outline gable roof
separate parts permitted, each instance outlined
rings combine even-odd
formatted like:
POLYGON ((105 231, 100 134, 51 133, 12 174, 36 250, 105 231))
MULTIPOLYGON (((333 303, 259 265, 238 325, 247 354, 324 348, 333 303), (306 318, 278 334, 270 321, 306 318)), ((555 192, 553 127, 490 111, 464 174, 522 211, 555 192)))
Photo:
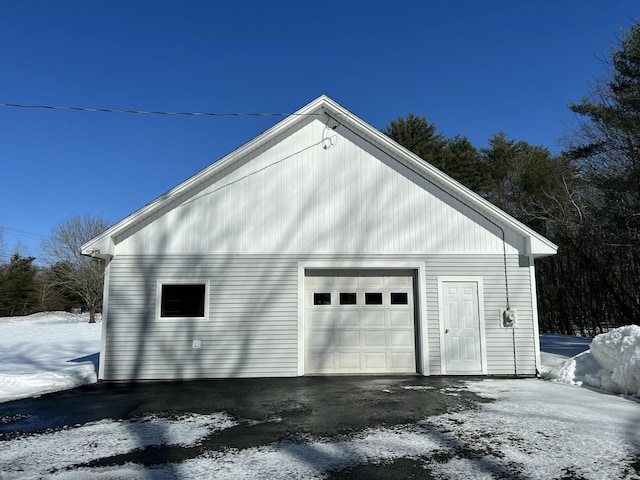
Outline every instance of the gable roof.
POLYGON ((439 187, 499 227, 512 229, 527 239, 526 254, 536 257, 556 254, 557 246, 544 237, 520 222, 397 143, 325 95, 318 98, 253 139, 128 216, 82 246, 82 254, 105 258, 111 258, 115 252, 114 238, 149 218, 149 217, 175 200, 189 195, 189 191, 265 144, 306 117, 327 115, 335 122, 331 128, 343 127, 366 140, 405 166, 439 187))

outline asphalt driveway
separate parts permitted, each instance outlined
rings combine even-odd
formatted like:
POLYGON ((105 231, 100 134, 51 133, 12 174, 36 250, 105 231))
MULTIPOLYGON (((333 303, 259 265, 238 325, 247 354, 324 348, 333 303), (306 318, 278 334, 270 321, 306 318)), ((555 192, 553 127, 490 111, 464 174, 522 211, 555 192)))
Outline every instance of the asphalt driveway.
MULTIPOLYGON (((410 424, 431 416, 473 407, 484 400, 459 387, 468 378, 407 376, 379 377, 310 377, 267 379, 248 379, 122 384, 98 384, 39 397, 0 404, 0 442, 33 433, 63 429, 67 427, 107 419, 126 420, 148 414, 179 415, 187 413, 208 414, 223 411, 234 418, 251 419, 256 422, 244 422, 210 436, 197 446, 183 447, 174 445, 149 447, 121 455, 108 457, 92 462, 92 466, 123 465, 130 462, 147 466, 182 461, 200 456, 207 451, 250 448, 278 442, 297 442, 309 437, 339 438, 374 427, 410 424)), ((403 459, 384 468, 376 466, 376 478, 410 478, 418 467, 411 460, 403 459)), ((336 478, 367 478, 371 474, 364 465, 355 470, 336 473, 336 478)))

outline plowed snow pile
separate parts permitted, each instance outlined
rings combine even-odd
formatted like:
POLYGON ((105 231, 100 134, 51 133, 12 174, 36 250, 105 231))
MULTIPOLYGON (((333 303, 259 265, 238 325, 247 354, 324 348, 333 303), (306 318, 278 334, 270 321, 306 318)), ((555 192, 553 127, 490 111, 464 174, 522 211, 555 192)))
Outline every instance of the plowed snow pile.
POLYGON ((592 340, 589 350, 566 360, 553 368, 545 374, 545 378, 566 384, 587 385, 606 390, 613 393, 631 395, 640 397, 640 326, 630 325, 615 329, 609 332, 597 336, 592 340))

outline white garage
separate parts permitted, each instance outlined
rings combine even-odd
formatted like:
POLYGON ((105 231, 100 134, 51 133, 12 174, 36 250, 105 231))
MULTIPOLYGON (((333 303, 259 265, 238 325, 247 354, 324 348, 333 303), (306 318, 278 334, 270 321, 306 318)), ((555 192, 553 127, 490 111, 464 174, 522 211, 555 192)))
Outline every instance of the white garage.
POLYGON ((414 284, 414 275, 407 271, 309 271, 305 278, 305 305, 304 326, 305 374, 364 374, 387 373, 417 373, 416 352, 414 284))
POLYGON ((99 379, 110 381, 207 378, 275 377, 344 374, 493 375, 530 376, 538 374, 539 351, 534 260, 555 253, 558 247, 401 146, 324 95, 103 232, 82 247, 83 254, 105 261, 105 282, 99 379))

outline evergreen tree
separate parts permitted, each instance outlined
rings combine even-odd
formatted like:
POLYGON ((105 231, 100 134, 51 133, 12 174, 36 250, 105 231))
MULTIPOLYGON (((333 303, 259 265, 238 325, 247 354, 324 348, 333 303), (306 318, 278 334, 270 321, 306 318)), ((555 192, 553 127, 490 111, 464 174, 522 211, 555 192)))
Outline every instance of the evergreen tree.
POLYGON ((609 78, 598 81, 589 96, 569 106, 579 119, 578 127, 574 130, 567 153, 576 162, 587 185, 582 196, 584 216, 571 246, 584 266, 593 272, 594 284, 590 286, 591 294, 605 303, 610 323, 640 322, 640 212, 640 24, 636 23, 624 32, 619 44, 611 49, 609 78))
POLYGON ((39 303, 36 282, 36 269, 33 265, 34 257, 22 257, 17 253, 12 256, 9 263, 0 267, 0 316, 27 315, 34 312, 37 308, 39 303))
POLYGON ((435 124, 429 123, 426 118, 409 113, 406 119, 401 117, 396 120, 392 120, 389 126, 381 131, 385 134, 432 165, 440 168, 446 141, 445 137, 443 133, 438 133, 435 124))
POLYGON ((478 149, 465 137, 457 136, 447 139, 442 154, 442 159, 440 169, 461 183, 468 188, 481 195, 486 197, 491 186, 491 179, 489 170, 485 160, 478 149))
POLYGON ((600 238, 610 244, 626 245, 634 248, 640 244, 640 24, 636 23, 623 36, 619 46, 611 49, 611 79, 599 81, 590 96, 570 105, 571 110, 577 114, 580 122, 567 153, 581 165, 583 174, 593 187, 590 192, 588 206, 593 217, 600 219, 597 226, 600 238))
POLYGON ((553 156, 546 147, 532 145, 526 142, 507 139, 505 132, 500 132, 489 139, 489 147, 481 149, 490 179, 486 195, 487 199, 516 218, 543 234, 554 236, 558 233, 559 224, 567 220, 566 216, 568 193, 574 189, 577 181, 576 170, 569 160, 563 156, 553 156))
POLYGON ((435 124, 429 123, 426 118, 409 113, 406 119, 401 117, 394 121, 382 131, 391 138, 432 165, 469 188, 479 193, 484 193, 488 186, 489 177, 482 158, 477 150, 466 137, 457 136, 453 138, 446 138, 443 133, 438 133, 435 124))

